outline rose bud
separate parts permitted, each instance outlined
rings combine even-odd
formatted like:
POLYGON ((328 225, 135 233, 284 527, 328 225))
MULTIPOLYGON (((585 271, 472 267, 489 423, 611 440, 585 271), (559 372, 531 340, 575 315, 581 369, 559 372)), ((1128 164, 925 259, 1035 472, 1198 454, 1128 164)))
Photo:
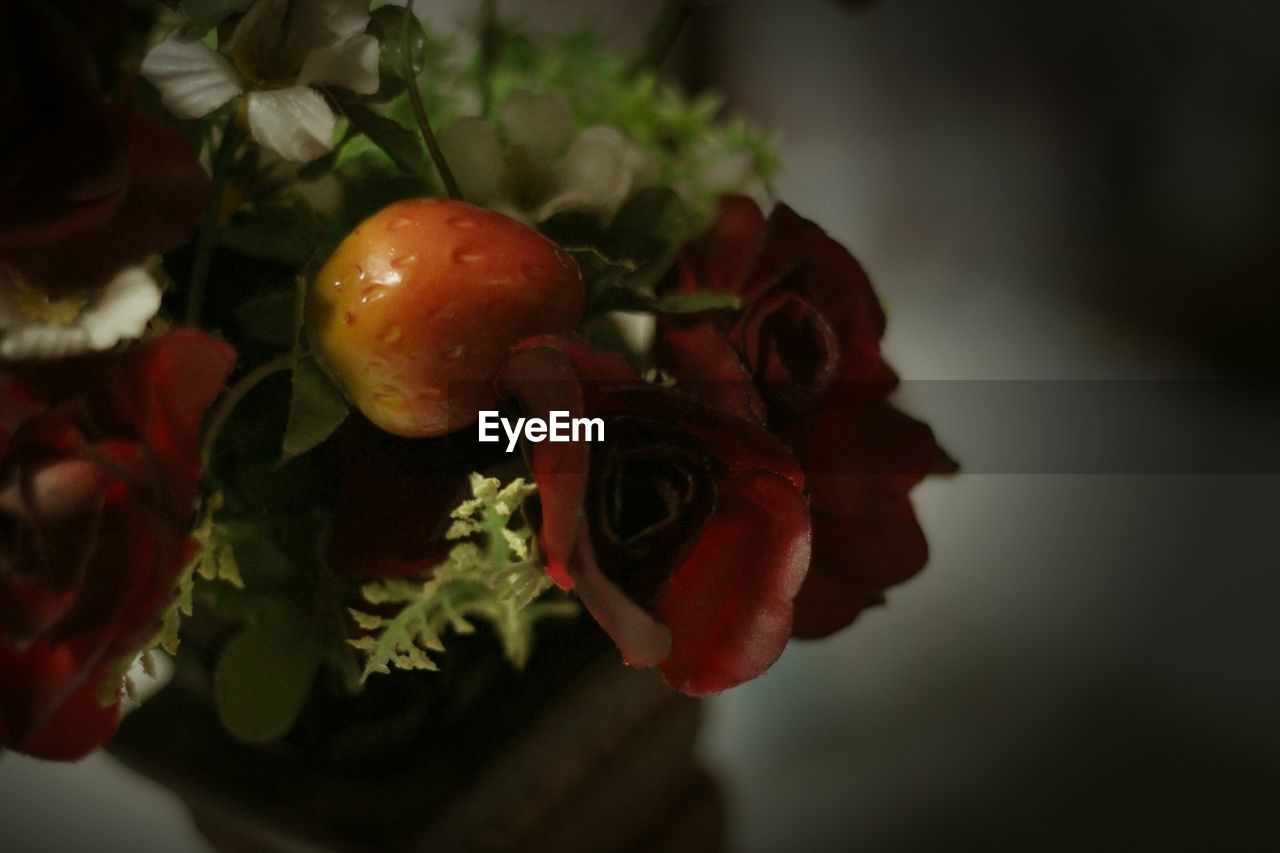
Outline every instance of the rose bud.
POLYGON ((438 436, 473 422, 479 409, 497 408, 498 398, 492 382, 513 344, 531 335, 572 331, 582 315, 585 293, 579 269, 570 255, 537 232, 498 213, 450 199, 399 201, 366 220, 342 242, 314 281, 310 336, 324 363, 357 408, 382 429, 404 437, 438 436))
POLYGON ((863 609, 883 603, 886 589, 910 579, 925 565, 929 549, 910 502, 909 492, 929 474, 955 472, 956 465, 938 445, 929 427, 897 410, 888 398, 899 381, 879 351, 886 319, 864 269, 850 253, 815 224, 780 203, 768 216, 749 198, 729 195, 721 200, 719 215, 708 232, 682 249, 674 269, 659 290, 690 293, 704 290, 731 293, 743 300, 741 312, 713 312, 662 321, 654 352, 658 366, 676 378, 679 386, 710 405, 754 415, 788 446, 806 473, 813 528, 813 557, 805 583, 795 602, 795 636, 822 637, 850 624, 863 609), (758 395, 736 380, 745 374, 753 379, 758 395))

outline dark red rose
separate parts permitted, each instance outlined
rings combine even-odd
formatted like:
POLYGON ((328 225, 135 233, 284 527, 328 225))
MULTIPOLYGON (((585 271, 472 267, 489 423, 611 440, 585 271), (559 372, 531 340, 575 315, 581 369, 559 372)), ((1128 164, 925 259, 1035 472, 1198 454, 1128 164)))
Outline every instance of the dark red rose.
POLYGON ((104 222, 120 204, 129 181, 130 114, 126 108, 110 101, 103 90, 101 71, 95 60, 93 45, 112 42, 122 8, 119 3, 73 4, 33 0, 11 0, 0 11, 0 132, 0 246, 48 244, 80 229, 104 222))
POLYGON ((813 562, 796 604, 795 635, 821 637, 849 624, 864 608, 884 602, 884 590, 913 576, 927 561, 927 545, 909 500, 909 490, 929 473, 955 471, 955 465, 938 447, 930 428, 895 409, 887 399, 898 380, 879 353, 886 319, 864 271, 851 254, 817 226, 780 204, 767 219, 755 203, 743 197, 726 197, 711 231, 685 248, 664 287, 681 293, 707 289, 739 295, 742 311, 705 314, 691 321, 663 320, 655 349, 658 362, 691 392, 710 404, 753 413, 789 446, 807 473, 813 521, 813 562), (736 377, 745 373, 752 378, 760 396, 745 395, 736 377))
POLYGON ((0 368, 0 745, 43 758, 70 760, 84 755, 112 736, 119 704, 100 701, 113 695, 118 669, 153 637, 192 549, 188 537, 201 469, 198 447, 201 418, 222 388, 236 356, 230 346, 196 329, 181 329, 128 350, 44 363, 13 363, 0 368))
POLYGON ((722 690, 758 676, 777 658, 791 635, 793 602, 809 564, 810 524, 802 473, 788 450, 755 424, 671 390, 642 382, 620 357, 564 338, 540 337, 518 344, 499 382, 523 403, 528 415, 546 419, 553 409, 604 420, 604 440, 532 444, 532 467, 539 489, 542 519, 541 538, 550 576, 561 588, 574 588, 589 611, 615 640, 628 663, 639 666, 659 665, 669 685, 692 695, 722 690))
POLYGON ((0 8, 0 188, 0 276, 14 275, 48 294, 89 290, 102 284, 120 270, 184 243, 197 227, 209 201, 209 181, 192 146, 179 133, 131 112, 127 105, 110 100, 103 90, 90 39, 109 44, 121 6, 117 3, 18 1, 0 8))

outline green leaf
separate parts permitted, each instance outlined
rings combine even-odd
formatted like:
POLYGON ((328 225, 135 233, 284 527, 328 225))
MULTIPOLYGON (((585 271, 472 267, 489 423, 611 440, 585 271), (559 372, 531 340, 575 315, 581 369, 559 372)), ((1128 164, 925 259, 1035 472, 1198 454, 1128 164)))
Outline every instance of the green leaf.
POLYGON ((673 191, 664 187, 655 187, 641 191, 627 201, 618 212, 609 229, 609 248, 614 254, 638 261, 654 259, 669 247, 682 245, 691 235, 692 223, 687 203, 673 191))
POLYGON ((532 649, 534 623, 540 618, 577 613, 573 601, 544 602, 552 606, 534 606, 540 596, 552 586, 539 561, 536 535, 528 525, 511 526, 525 500, 537 489, 519 478, 503 487, 498 480, 471 475, 472 497, 455 508, 448 538, 465 540, 454 546, 445 562, 434 568, 427 579, 385 579, 365 585, 361 595, 380 612, 349 611, 362 635, 347 641, 366 656, 362 680, 375 673, 389 673, 392 668, 434 670, 438 667, 430 655, 444 651, 443 636, 448 631, 465 634, 475 631, 472 618, 490 623, 501 642, 507 659, 516 667, 524 666, 532 649))
POLYGON ((313 628, 306 612, 285 602, 274 600, 260 608, 257 619, 225 646, 214 673, 214 697, 220 720, 233 737, 248 743, 266 743, 279 739, 291 729, 307 698, 322 656, 313 628))
POLYGON ((396 121, 351 100, 342 100, 341 108, 353 127, 379 148, 404 172, 412 177, 424 179, 429 176, 428 162, 417 133, 396 121))
POLYGON ((299 359, 293 371, 291 406, 283 443, 280 465, 316 447, 331 435, 349 414, 349 406, 341 391, 321 368, 312 356, 299 359))

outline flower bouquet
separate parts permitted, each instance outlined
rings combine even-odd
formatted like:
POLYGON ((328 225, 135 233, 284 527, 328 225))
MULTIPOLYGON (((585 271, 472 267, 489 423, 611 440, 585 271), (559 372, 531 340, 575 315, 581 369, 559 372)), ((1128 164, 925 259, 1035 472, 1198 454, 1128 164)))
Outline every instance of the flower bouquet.
POLYGON ((536 768, 541 747, 520 753, 519 732, 540 725, 544 739, 668 696, 714 694, 761 675, 791 639, 837 632, 925 564, 927 548, 907 494, 925 476, 955 469, 928 429, 888 401, 897 379, 879 353, 885 318, 863 268, 817 225, 772 198, 773 146, 768 135, 662 79, 657 68, 693 4, 666 2, 636 58, 616 56, 589 33, 537 38, 484 2, 460 31, 396 5, 360 0, 183 0, 166 4, 15 1, 0 10, 7 72, 0 244, 0 746, 42 758, 76 760, 114 737, 130 690, 130 665, 173 657, 174 683, 130 718, 120 736, 132 752, 153 741, 170 754, 245 766, 234 784, 267 774, 278 791, 328 769, 388 775, 391 758, 427 737, 433 760, 378 791, 370 810, 446 799, 460 763, 506 760, 497 780, 536 768), (538 717, 556 694, 573 689, 590 710, 538 717), (632 693, 617 661, 658 673, 632 693), (574 678, 601 670, 594 693, 574 678))

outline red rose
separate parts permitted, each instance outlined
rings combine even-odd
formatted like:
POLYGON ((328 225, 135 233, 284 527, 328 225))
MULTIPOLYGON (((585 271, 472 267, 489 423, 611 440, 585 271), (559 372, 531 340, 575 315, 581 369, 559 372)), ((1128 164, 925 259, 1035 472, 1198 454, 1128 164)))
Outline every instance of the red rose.
POLYGON ((659 665, 669 685, 692 695, 722 690, 758 676, 778 657, 792 633, 792 603, 809 564, 810 524, 801 471, 786 448, 753 423, 639 379, 620 357, 550 335, 518 344, 499 382, 523 403, 529 415, 545 418, 553 409, 604 420, 603 441, 532 444, 532 466, 541 496, 541 540, 552 579, 563 588, 572 588, 633 666, 659 665))
POLYGON ((883 602, 884 590, 913 576, 927 561, 927 545, 909 500, 909 490, 931 472, 955 471, 955 465, 938 447, 930 429, 895 409, 887 400, 898 379, 881 357, 879 342, 885 327, 884 315, 864 271, 851 254, 812 223, 779 204, 767 219, 755 203, 743 197, 726 197, 711 231, 685 248, 664 287, 683 293, 706 289, 739 295, 743 304, 739 313, 718 312, 689 323, 664 320, 656 347, 658 362, 709 403, 754 411, 791 449, 807 473, 813 521, 813 559, 805 585, 796 601, 795 635, 824 636, 848 624, 866 607, 883 602), (742 385, 734 379, 745 372, 753 379, 760 397, 742 400, 742 385))
POLYGON ((201 469, 198 447, 201 418, 221 389, 236 357, 231 347, 200 331, 184 328, 129 350, 46 363, 15 363, 0 368, 0 744, 38 757, 68 760, 83 756, 114 734, 119 703, 103 704, 115 689, 108 679, 153 637, 192 549, 188 537, 201 469))
POLYGON ((197 227, 209 201, 209 181, 191 145, 180 134, 132 112, 127 105, 110 100, 104 91, 92 48, 114 43, 124 11, 120 3, 56 3, 16 0, 0 9, 0 104, 0 277, 14 274, 49 295, 93 289, 126 266, 137 265, 152 253, 166 251, 185 242, 197 227))

